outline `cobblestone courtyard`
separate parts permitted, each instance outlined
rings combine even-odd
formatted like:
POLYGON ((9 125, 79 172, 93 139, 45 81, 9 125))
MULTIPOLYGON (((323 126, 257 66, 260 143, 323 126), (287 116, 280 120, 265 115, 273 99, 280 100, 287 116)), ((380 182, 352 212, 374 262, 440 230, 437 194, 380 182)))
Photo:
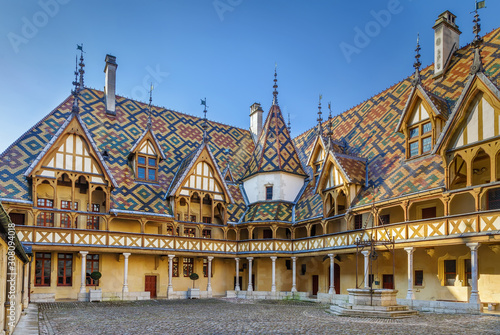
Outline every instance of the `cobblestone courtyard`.
POLYGON ((394 320, 340 317, 327 313, 328 305, 305 302, 287 301, 258 301, 218 299, 208 300, 157 300, 134 302, 114 302, 88 303, 76 302, 39 304, 40 334, 229 334, 427 334, 500 334, 500 317, 483 315, 479 316, 421 314, 411 318, 394 320))

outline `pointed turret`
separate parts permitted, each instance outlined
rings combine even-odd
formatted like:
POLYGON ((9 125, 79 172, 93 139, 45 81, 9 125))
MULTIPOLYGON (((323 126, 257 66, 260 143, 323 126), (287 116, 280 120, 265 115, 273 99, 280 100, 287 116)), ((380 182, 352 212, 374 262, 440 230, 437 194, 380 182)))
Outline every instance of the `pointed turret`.
MULTIPOLYGON (((250 160, 246 171, 243 177, 245 188, 251 202, 259 200, 267 200, 261 198, 262 193, 265 189, 264 184, 260 185, 256 188, 256 184, 261 184, 265 179, 269 185, 273 185, 278 192, 284 192, 284 189, 279 184, 288 178, 295 180, 292 182, 298 185, 297 194, 301 187, 306 176, 297 152, 290 135, 288 128, 277 101, 277 80, 275 71, 273 98, 273 103, 270 109, 263 127, 262 132, 253 154, 250 160)), ((293 201, 296 194, 292 195, 293 191, 286 195, 279 194, 271 200, 282 200, 293 201)))

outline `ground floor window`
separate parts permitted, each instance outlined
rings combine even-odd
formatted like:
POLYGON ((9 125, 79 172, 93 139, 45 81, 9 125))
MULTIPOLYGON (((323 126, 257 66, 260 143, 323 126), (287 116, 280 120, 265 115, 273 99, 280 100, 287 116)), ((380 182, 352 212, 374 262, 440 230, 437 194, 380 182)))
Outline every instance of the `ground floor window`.
POLYGON ((194 259, 192 258, 183 258, 183 273, 184 277, 188 277, 193 273, 194 265, 194 259))
POLYGON ((444 264, 445 285, 446 286, 454 286, 456 278, 456 260, 446 260, 445 259, 444 264))
POLYGON ((35 255, 35 286, 50 286, 51 272, 51 253, 41 253, 37 252, 35 255))
POLYGON ((423 270, 415 270, 415 273, 414 286, 423 286, 423 270))
POLYGON ((471 259, 465 259, 464 261, 464 265, 465 275, 467 286, 471 286, 472 280, 471 262, 471 259))
MULTIPOLYGON (((204 277, 208 277, 208 259, 203 259, 203 273, 204 277)), ((212 262, 211 269, 211 277, 213 277, 213 264, 212 262)))
POLYGON ((70 253, 59 253, 58 256, 58 280, 57 285, 60 286, 71 286, 72 284, 72 269, 73 255, 70 253))
POLYGON ((96 286, 94 285, 99 285, 99 280, 94 281, 90 276, 93 272, 99 271, 99 255, 95 254, 88 254, 86 260, 86 284, 96 286))

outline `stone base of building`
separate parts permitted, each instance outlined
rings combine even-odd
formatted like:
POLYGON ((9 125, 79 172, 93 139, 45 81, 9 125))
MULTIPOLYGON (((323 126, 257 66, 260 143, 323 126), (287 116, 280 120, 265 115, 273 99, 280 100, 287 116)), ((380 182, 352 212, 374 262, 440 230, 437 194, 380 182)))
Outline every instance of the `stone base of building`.
MULTIPOLYGON (((118 292, 102 292, 102 301, 123 301, 146 300, 150 300, 150 292, 124 292, 126 293, 118 292)), ((90 297, 88 292, 84 293, 78 293, 77 301, 89 301, 90 297)), ((38 300, 37 300, 37 302, 43 302, 38 300)))
POLYGON ((226 297, 229 298, 252 299, 259 300, 294 300, 292 299, 301 300, 309 300, 307 292, 281 292, 259 291, 254 291, 250 292, 244 291, 236 291, 232 290, 230 291, 226 291, 226 297))
POLYGON ((398 303, 404 305, 408 306, 413 309, 419 311, 423 312, 427 312, 449 314, 477 314, 481 313, 483 307, 482 304, 476 304, 465 302, 436 301, 419 300, 401 299, 397 299, 398 303))
POLYGON ((55 293, 31 293, 30 298, 30 302, 55 302, 55 293))

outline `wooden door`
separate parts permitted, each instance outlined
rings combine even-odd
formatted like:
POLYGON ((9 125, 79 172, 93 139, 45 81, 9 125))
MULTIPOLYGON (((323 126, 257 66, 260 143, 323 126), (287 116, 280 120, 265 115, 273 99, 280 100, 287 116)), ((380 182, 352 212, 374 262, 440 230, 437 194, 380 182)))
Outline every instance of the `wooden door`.
POLYGON ((393 275, 391 274, 384 274, 383 277, 383 288, 386 289, 394 289, 393 275))
POLYGON ((313 275, 312 278, 312 295, 317 295, 318 291, 318 290, 319 284, 318 286, 319 280, 319 276, 317 275, 313 275))
POLYGON ((335 292, 336 294, 340 294, 340 268, 339 264, 335 263, 334 266, 334 280, 335 292))
POLYGON ((151 292, 150 293, 150 298, 153 299, 157 297, 156 288, 156 281, 157 277, 153 275, 146 275, 145 278, 145 291, 151 292))

